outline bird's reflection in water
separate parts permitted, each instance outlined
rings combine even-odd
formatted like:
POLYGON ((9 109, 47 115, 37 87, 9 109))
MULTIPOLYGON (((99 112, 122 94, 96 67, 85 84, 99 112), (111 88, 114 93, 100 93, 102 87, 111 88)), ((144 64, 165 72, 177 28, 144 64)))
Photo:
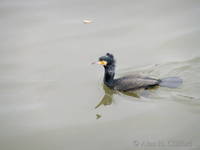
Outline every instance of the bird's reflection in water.
POLYGON ((98 104, 95 108, 97 108, 101 106, 102 105, 106 106, 107 105, 111 105, 113 102, 113 95, 115 94, 119 94, 121 93, 127 96, 131 96, 132 97, 137 98, 138 101, 140 97, 149 97, 151 95, 150 91, 153 90, 157 89, 159 87, 157 86, 146 89, 143 89, 137 90, 126 92, 119 92, 111 89, 105 85, 103 85, 103 89, 105 94, 104 95, 100 102, 98 104))
MULTIPOLYGON (((102 105, 106 106, 107 105, 111 105, 113 102, 113 95, 118 93, 120 93, 116 91, 111 89, 105 85, 103 85, 103 89, 105 93, 103 97, 96 107, 94 108, 97 108, 102 105)), ((137 98, 141 97, 139 95, 139 93, 136 93, 139 91, 135 92, 137 91, 132 92, 134 91, 130 92, 120 92, 124 94, 124 95, 131 96, 137 98)))
MULTIPOLYGON (((157 89, 158 86, 156 87, 151 88, 147 90, 148 89, 143 89, 137 90, 126 92, 119 92, 111 89, 105 85, 103 85, 103 89, 105 94, 104 95, 100 102, 99 102, 95 108, 96 109, 102 105, 106 106, 107 105, 111 105, 113 102, 113 98, 114 94, 122 94, 128 96, 130 96, 134 98, 134 100, 141 100, 138 98, 143 97, 149 97, 151 95, 150 91, 156 89, 157 89)), ((100 114, 96 114, 96 119, 99 119, 103 116, 100 114)))
POLYGON ((116 93, 115 91, 109 88, 105 85, 103 85, 104 95, 100 102, 98 104, 95 108, 97 108, 102 105, 111 105, 113 101, 113 94, 116 93))

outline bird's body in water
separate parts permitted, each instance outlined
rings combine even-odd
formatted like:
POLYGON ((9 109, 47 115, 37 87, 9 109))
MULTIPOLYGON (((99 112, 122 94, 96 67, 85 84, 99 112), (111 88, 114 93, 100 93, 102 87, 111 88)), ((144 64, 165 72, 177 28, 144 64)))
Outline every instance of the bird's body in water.
POLYGON ((115 79, 115 60, 113 55, 109 53, 108 52, 105 56, 101 56, 99 59, 98 64, 99 64, 103 65, 105 70, 104 75, 104 84, 110 88, 114 90, 122 91, 125 92, 139 89, 143 88, 146 89, 151 88, 156 86, 160 86, 172 88, 175 88, 181 85, 182 81, 180 78, 176 77, 171 77, 163 79, 157 79, 149 77, 142 76, 138 74, 136 74, 125 76, 115 79))

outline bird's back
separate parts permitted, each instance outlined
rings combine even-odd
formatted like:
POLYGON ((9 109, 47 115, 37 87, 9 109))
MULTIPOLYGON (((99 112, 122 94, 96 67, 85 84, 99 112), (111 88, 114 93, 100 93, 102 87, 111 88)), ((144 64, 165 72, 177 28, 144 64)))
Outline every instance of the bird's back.
POLYGON ((154 86, 159 85, 160 81, 160 80, 148 77, 143 76, 136 74, 132 75, 130 75, 119 78, 114 80, 114 88, 115 90, 124 91, 136 90, 142 88, 146 88, 154 86))

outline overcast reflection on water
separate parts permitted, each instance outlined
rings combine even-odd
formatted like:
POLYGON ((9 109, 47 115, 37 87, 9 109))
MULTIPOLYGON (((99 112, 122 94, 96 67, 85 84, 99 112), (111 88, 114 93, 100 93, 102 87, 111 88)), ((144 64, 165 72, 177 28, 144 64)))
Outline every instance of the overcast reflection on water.
POLYGON ((198 149, 200 141, 199 127, 200 119, 200 96, 199 92, 200 86, 199 78, 200 64, 200 1, 196 0, 151 0, 147 1, 141 0, 127 0, 123 1, 117 0, 83 0, 0 0, 0 7, 0 110, 0 149, 5 150, 56 150, 75 150, 79 149, 96 150, 107 149, 111 150, 158 149, 198 149), (138 72, 145 75, 160 78, 172 76, 179 76, 184 80, 183 85, 178 89, 158 88, 147 92, 137 91, 140 93, 124 94, 107 89, 102 85, 103 73, 103 68, 89 64, 108 52, 113 53, 117 61, 117 71, 116 76, 138 72))

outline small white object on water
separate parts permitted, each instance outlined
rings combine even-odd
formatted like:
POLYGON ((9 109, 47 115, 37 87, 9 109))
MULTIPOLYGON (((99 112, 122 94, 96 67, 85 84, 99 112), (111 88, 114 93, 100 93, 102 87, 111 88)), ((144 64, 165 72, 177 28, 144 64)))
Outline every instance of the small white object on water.
POLYGON ((89 24, 92 23, 92 20, 87 19, 83 20, 84 25, 85 24, 89 24))

